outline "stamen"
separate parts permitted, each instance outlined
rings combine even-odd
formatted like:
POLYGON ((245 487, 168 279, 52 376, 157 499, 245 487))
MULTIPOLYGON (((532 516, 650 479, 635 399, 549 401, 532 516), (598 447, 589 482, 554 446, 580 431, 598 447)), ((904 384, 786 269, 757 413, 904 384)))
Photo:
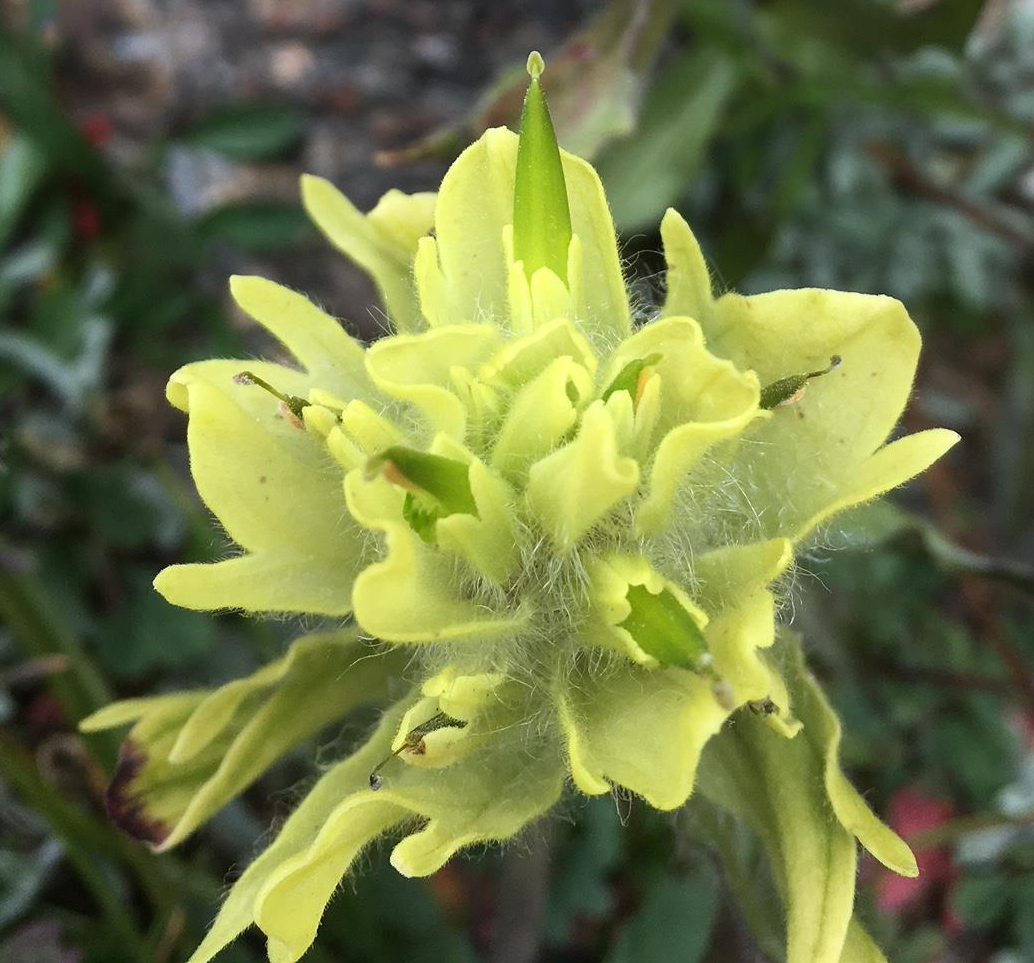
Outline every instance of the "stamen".
POLYGON ((402 744, 388 755, 371 770, 369 778, 370 789, 376 792, 383 784, 383 778, 380 774, 380 770, 392 759, 407 751, 417 755, 422 755, 426 750, 424 739, 428 734, 442 728, 465 728, 467 723, 450 716, 446 713, 440 711, 424 722, 416 726, 407 733, 402 744))
POLYGON ((802 397, 807 384, 811 379, 827 375, 841 365, 843 359, 838 355, 833 355, 830 359, 830 365, 824 369, 785 377, 774 382, 763 388, 760 396, 759 407, 766 410, 770 410, 797 402, 802 397))
POLYGON ((300 428, 304 427, 302 420, 302 410, 311 403, 300 397, 286 394, 280 391, 263 379, 249 371, 243 371, 233 376, 234 383, 245 386, 252 385, 258 386, 279 400, 283 409, 294 425, 300 428))

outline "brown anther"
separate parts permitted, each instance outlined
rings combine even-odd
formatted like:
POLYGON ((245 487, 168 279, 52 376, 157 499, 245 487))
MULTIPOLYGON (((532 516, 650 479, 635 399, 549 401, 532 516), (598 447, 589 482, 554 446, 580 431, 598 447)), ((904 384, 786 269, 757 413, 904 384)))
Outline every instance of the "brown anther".
POLYGON ((399 468, 396 463, 390 460, 386 460, 381 463, 381 472, 384 478, 393 484, 397 485, 408 491, 419 494, 420 490, 399 468))
POLYGON ((287 402, 282 400, 278 402, 278 413, 294 427, 301 430, 306 430, 302 419, 292 408, 287 402))
POLYGON ((640 372, 638 376, 633 402, 633 411, 637 410, 648 383, 651 379, 654 373, 654 369, 649 366, 645 366, 640 372))

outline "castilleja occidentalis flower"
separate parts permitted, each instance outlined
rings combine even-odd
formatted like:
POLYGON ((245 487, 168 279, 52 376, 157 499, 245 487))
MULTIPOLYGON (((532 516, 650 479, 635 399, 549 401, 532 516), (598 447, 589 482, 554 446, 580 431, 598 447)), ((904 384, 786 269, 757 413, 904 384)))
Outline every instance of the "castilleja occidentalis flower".
POLYGON ((510 838, 569 792, 600 795, 618 787, 665 811, 700 793, 739 817, 761 837, 786 911, 788 960, 798 963, 880 958, 852 916, 857 839, 887 867, 914 876, 914 856, 848 783, 837 762, 840 725, 777 616, 798 550, 839 511, 874 498, 919 473, 956 441, 954 433, 933 429, 886 443, 911 391, 920 335, 900 303, 890 298, 812 289, 715 297, 699 246, 682 216, 670 209, 660 225, 668 267, 666 299, 645 324, 635 326, 607 202, 592 166, 559 150, 539 82, 542 60, 533 54, 520 134, 490 129, 453 163, 436 195, 390 192, 365 216, 323 179, 303 179, 304 205, 326 236, 375 280, 395 332, 365 347, 303 296, 260 277, 235 277, 230 288, 240 306, 284 343, 299 366, 215 359, 188 365, 170 377, 168 399, 187 414, 191 469, 200 495, 242 552, 221 562, 168 567, 156 579, 156 589, 177 606, 323 616, 340 627, 299 639, 278 662, 220 688, 117 702, 84 722, 88 730, 133 722, 108 799, 114 819, 159 850, 174 846, 290 748, 365 703, 382 707, 380 723, 356 752, 325 771, 270 845, 238 879, 192 963, 205 963, 251 924, 265 932, 272 963, 297 961, 312 943, 325 905, 363 847, 382 835, 396 836, 391 863, 406 876, 429 875, 465 846, 510 838))

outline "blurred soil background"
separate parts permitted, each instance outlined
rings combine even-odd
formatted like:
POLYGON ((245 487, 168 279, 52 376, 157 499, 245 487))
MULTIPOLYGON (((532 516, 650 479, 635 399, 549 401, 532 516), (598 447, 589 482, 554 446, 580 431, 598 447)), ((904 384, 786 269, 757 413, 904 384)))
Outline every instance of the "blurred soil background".
MULTIPOLYGON (((211 918, 230 866, 240 868, 310 774, 311 751, 293 753, 177 852, 156 857, 106 823, 102 796, 118 740, 77 735, 76 720, 111 698, 221 682, 277 655, 298 625, 174 610, 151 590, 152 576, 169 562, 217 558, 228 546, 189 484, 182 417, 163 401, 167 374, 193 358, 278 353, 227 301, 226 276, 257 272, 307 292, 366 340, 384 330, 370 284, 309 228, 297 202, 299 173, 328 176, 365 210, 387 189, 433 190, 452 157, 486 125, 515 121, 529 49, 547 55, 546 83, 562 145, 593 158, 604 178, 643 315, 663 291, 657 222, 671 204, 696 228, 722 290, 816 285, 900 296, 922 328, 926 347, 906 429, 945 424, 962 432, 964 444, 887 506, 856 512, 825 533, 808 557, 791 616, 845 722, 844 758, 868 798, 918 850, 924 875, 910 882, 862 865, 860 910, 895 963, 1034 961, 1034 1, 1019 0, 616 0, 602 4, 460 0, 2 0, 0 17, 0 963, 167 963, 184 959, 211 918)), ((635 801, 602 799, 575 806, 513 848, 457 860, 429 881, 402 880, 377 856, 330 906, 312 961, 640 962, 778 961, 779 919, 748 911, 775 902, 757 873, 722 882, 701 814, 657 815, 635 801)), ((323 762, 343 751, 354 725, 319 742, 323 762)), ((265 959, 252 936, 225 954, 236 963, 265 959)))

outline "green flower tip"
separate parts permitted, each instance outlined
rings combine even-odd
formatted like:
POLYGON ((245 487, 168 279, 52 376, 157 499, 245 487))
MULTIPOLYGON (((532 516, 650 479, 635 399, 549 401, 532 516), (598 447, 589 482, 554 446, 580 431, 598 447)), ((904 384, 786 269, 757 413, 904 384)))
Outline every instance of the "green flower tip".
POLYGON ((918 333, 901 304, 888 298, 813 289, 715 297, 698 241, 676 211, 662 221, 668 296, 651 321, 635 328, 605 196, 595 171, 583 160, 559 152, 532 54, 521 134, 491 129, 455 161, 436 195, 389 192, 365 215, 323 179, 305 179, 305 207, 328 236, 372 275, 397 332, 366 348, 304 296, 258 277, 234 278, 232 297, 289 349, 297 364, 215 359, 187 365, 170 378, 168 399, 189 416, 190 467, 202 499, 241 550, 214 564, 171 565, 155 581, 167 600, 191 608, 287 613, 346 622, 346 629, 298 639, 280 659, 220 688, 129 700, 102 710, 83 724, 92 730, 132 723, 108 802, 116 819, 157 848, 176 845, 288 751, 368 704, 382 720, 361 747, 325 771, 271 844, 240 877, 191 963, 207 963, 250 925, 262 928, 275 963, 296 963, 311 944, 326 903, 367 844, 385 834, 396 838, 390 862, 405 875, 428 875, 466 846, 511 838, 570 791, 632 793, 659 809, 675 809, 699 793, 734 815, 765 844, 786 910, 788 963, 842 963, 851 922, 858 841, 893 870, 915 872, 909 847, 878 819, 839 768, 840 725, 777 616, 794 555, 831 517, 905 482, 946 451, 958 437, 937 429, 887 441, 909 396, 919 348, 918 333))
POLYGON ((563 282, 567 282, 567 264, 572 232, 568 198, 562 161, 547 102, 539 81, 544 65, 542 58, 536 51, 528 57, 527 67, 531 78, 522 110, 514 190, 513 217, 514 257, 522 262, 529 281, 540 268, 548 268, 563 282))

